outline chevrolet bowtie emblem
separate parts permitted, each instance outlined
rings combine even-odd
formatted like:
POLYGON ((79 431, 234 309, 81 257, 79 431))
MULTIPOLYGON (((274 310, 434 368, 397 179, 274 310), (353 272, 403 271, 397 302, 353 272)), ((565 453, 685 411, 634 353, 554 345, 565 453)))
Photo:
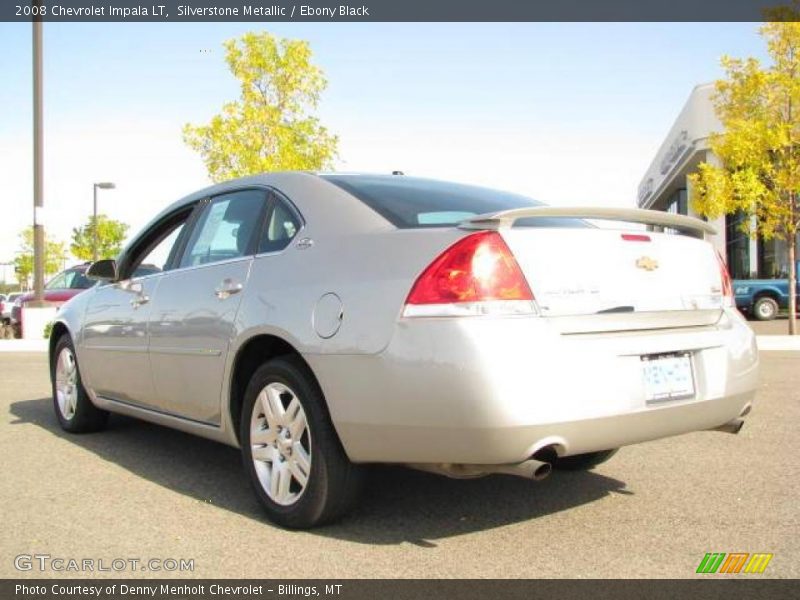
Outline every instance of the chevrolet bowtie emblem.
POLYGON ((637 259, 635 265, 638 268, 643 269, 647 271, 652 271, 658 268, 658 263, 655 259, 645 256, 644 256, 637 259))

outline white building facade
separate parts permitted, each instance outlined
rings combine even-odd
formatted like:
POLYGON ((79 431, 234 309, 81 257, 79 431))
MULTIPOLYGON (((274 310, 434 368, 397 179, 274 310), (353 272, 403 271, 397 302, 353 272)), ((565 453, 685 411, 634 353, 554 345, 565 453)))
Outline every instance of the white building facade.
MULTIPOLYGON (((712 101, 713 84, 705 84, 695 87, 656 155, 638 187, 637 200, 639 207, 699 217, 691 208, 692 189, 688 177, 702 161, 719 165, 719 160, 708 147, 709 134, 722 131, 722 126, 715 114, 712 101)), ((778 240, 768 241, 752 238, 741 231, 742 215, 726 215, 712 222, 719 232, 712 240, 726 261, 733 279, 784 278, 788 276, 788 256, 786 243, 778 240)))

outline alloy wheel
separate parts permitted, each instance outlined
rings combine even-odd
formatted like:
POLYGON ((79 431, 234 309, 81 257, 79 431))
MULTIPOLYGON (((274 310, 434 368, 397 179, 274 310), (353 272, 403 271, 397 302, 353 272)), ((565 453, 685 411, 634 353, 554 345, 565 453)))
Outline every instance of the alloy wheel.
POLYGON ((256 399, 251 416, 250 431, 251 454, 258 480, 267 496, 275 503, 284 506, 289 506, 297 502, 308 486, 312 460, 311 437, 304 409, 295 392, 287 386, 278 382, 271 382, 263 388, 256 399))
POLYGON ((58 356, 55 369, 55 382, 56 396, 59 409, 64 419, 71 420, 74 416, 77 408, 78 394, 78 371, 75 356, 70 348, 65 347, 61 351, 58 356))

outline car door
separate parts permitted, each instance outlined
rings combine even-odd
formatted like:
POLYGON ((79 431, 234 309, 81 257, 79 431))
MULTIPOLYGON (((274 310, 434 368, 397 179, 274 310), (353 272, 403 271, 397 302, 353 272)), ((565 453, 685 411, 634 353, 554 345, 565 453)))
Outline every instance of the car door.
POLYGON ((149 334, 149 351, 155 389, 159 404, 168 413, 205 423, 220 424, 220 395, 229 345, 236 330, 236 317, 266 210, 267 191, 260 189, 246 189, 223 194, 206 201, 183 250, 178 268, 162 276, 150 313, 149 334))
POLYGON ((151 309, 151 301, 156 295, 163 273, 170 269, 185 232, 185 225, 193 210, 193 206, 186 206, 162 219, 141 235, 130 251, 119 263, 121 280, 114 283, 99 284, 85 293, 92 295, 87 303, 80 343, 82 375, 87 386, 100 396, 144 407, 158 408, 152 379, 148 349, 148 325, 151 309))

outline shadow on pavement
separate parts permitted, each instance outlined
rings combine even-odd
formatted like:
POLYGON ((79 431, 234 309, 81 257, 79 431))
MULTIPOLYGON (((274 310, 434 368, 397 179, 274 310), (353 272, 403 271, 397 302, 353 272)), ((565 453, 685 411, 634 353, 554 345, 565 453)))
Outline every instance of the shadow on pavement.
MULTIPOLYGON (((457 480, 396 467, 373 467, 370 472, 362 499, 354 511, 339 523, 314 530, 314 534, 365 544, 392 544, 409 543, 424 547, 436 547, 435 540, 504 526, 548 515, 590 503, 612 493, 629 494, 623 482, 592 472, 568 473, 557 472, 543 482, 531 482, 508 476, 497 476, 468 480, 457 480)), ((262 513, 243 471, 239 450, 177 431, 118 415, 112 415, 108 429, 102 433, 81 435, 67 434, 59 428, 53 415, 51 398, 17 401, 10 406, 14 425, 33 424, 139 476, 174 491, 257 520, 271 526, 262 513)))

